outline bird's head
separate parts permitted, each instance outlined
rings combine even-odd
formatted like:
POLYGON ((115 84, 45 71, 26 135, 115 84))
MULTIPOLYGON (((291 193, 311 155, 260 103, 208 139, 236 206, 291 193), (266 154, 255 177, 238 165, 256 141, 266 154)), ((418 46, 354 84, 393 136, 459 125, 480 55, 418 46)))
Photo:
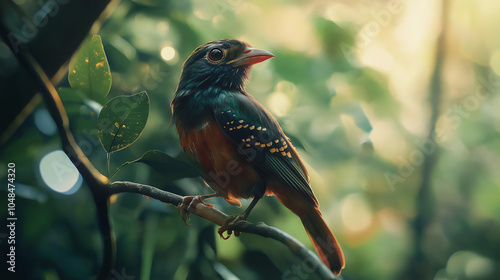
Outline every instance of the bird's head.
POLYGON ((196 90, 211 87, 216 87, 222 89, 242 89, 247 79, 252 65, 266 60, 275 56, 268 52, 252 48, 247 44, 238 40, 230 39, 223 39, 209 42, 197 47, 185 62, 183 68, 177 91, 182 90, 196 90))

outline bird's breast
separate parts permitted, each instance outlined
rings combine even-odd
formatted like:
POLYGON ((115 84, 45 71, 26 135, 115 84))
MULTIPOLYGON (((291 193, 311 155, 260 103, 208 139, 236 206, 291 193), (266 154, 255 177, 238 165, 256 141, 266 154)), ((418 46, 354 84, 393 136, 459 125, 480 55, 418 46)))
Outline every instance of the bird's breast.
POLYGON ((246 157, 239 153, 237 146, 233 143, 224 135, 214 117, 213 116, 201 123, 202 125, 195 128, 186 130, 180 129, 183 125, 177 122, 177 129, 179 134, 181 146, 188 155, 202 166, 203 180, 214 190, 231 203, 239 204, 238 198, 249 198, 254 196, 258 192, 261 187, 259 175, 252 164, 248 162, 246 157))

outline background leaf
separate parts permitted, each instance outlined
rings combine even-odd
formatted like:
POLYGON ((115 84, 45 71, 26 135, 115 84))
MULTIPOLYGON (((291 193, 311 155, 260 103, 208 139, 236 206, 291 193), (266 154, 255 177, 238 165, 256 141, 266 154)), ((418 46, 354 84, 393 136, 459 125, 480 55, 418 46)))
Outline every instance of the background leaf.
POLYGON ((116 152, 129 146, 139 138, 146 124, 149 113, 149 98, 146 92, 144 91, 131 96, 119 96, 112 99, 103 107, 98 117, 99 137, 102 145, 107 153, 116 152))
POLYGON ((91 39, 86 41, 72 58, 69 65, 69 70, 68 79, 71 87, 85 91, 90 98, 102 102, 109 92, 111 87, 112 80, 108 61, 99 35, 94 35, 91 39))

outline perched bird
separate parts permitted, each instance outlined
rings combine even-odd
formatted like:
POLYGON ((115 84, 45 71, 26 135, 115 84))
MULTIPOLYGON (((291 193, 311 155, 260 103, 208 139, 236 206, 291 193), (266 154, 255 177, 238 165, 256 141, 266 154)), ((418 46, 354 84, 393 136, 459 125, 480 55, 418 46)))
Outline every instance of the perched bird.
POLYGON ((252 48, 246 43, 231 39, 225 39, 206 43, 196 48, 185 62, 176 92, 171 104, 172 114, 183 150, 199 167, 206 184, 214 190, 214 194, 190 197, 186 198, 180 208, 187 213, 193 205, 209 198, 221 197, 230 203, 240 205, 239 198, 254 198, 244 213, 230 217, 220 229, 219 234, 230 230, 238 221, 246 219, 258 201, 265 195, 275 195, 280 202, 300 218, 321 260, 338 276, 345 264, 343 253, 335 237, 323 219, 318 207, 318 202, 310 186, 307 172, 296 151, 274 117, 248 93, 244 89, 252 65, 266 60, 274 56, 268 52, 252 48))

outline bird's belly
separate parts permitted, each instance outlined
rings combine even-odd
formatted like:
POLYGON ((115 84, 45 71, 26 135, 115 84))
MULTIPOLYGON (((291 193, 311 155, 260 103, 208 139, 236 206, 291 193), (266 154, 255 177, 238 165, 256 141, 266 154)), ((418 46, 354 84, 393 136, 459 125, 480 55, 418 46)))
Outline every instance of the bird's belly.
POLYGON ((210 119, 208 123, 200 128, 187 131, 183 133, 179 132, 181 146, 188 155, 201 164, 203 171, 203 178, 210 187, 229 202, 239 204, 238 198, 249 198, 255 196, 257 192, 263 192, 260 182, 260 177, 251 163, 247 161, 246 157, 238 152, 237 146, 228 139, 223 133, 214 119, 210 119))

